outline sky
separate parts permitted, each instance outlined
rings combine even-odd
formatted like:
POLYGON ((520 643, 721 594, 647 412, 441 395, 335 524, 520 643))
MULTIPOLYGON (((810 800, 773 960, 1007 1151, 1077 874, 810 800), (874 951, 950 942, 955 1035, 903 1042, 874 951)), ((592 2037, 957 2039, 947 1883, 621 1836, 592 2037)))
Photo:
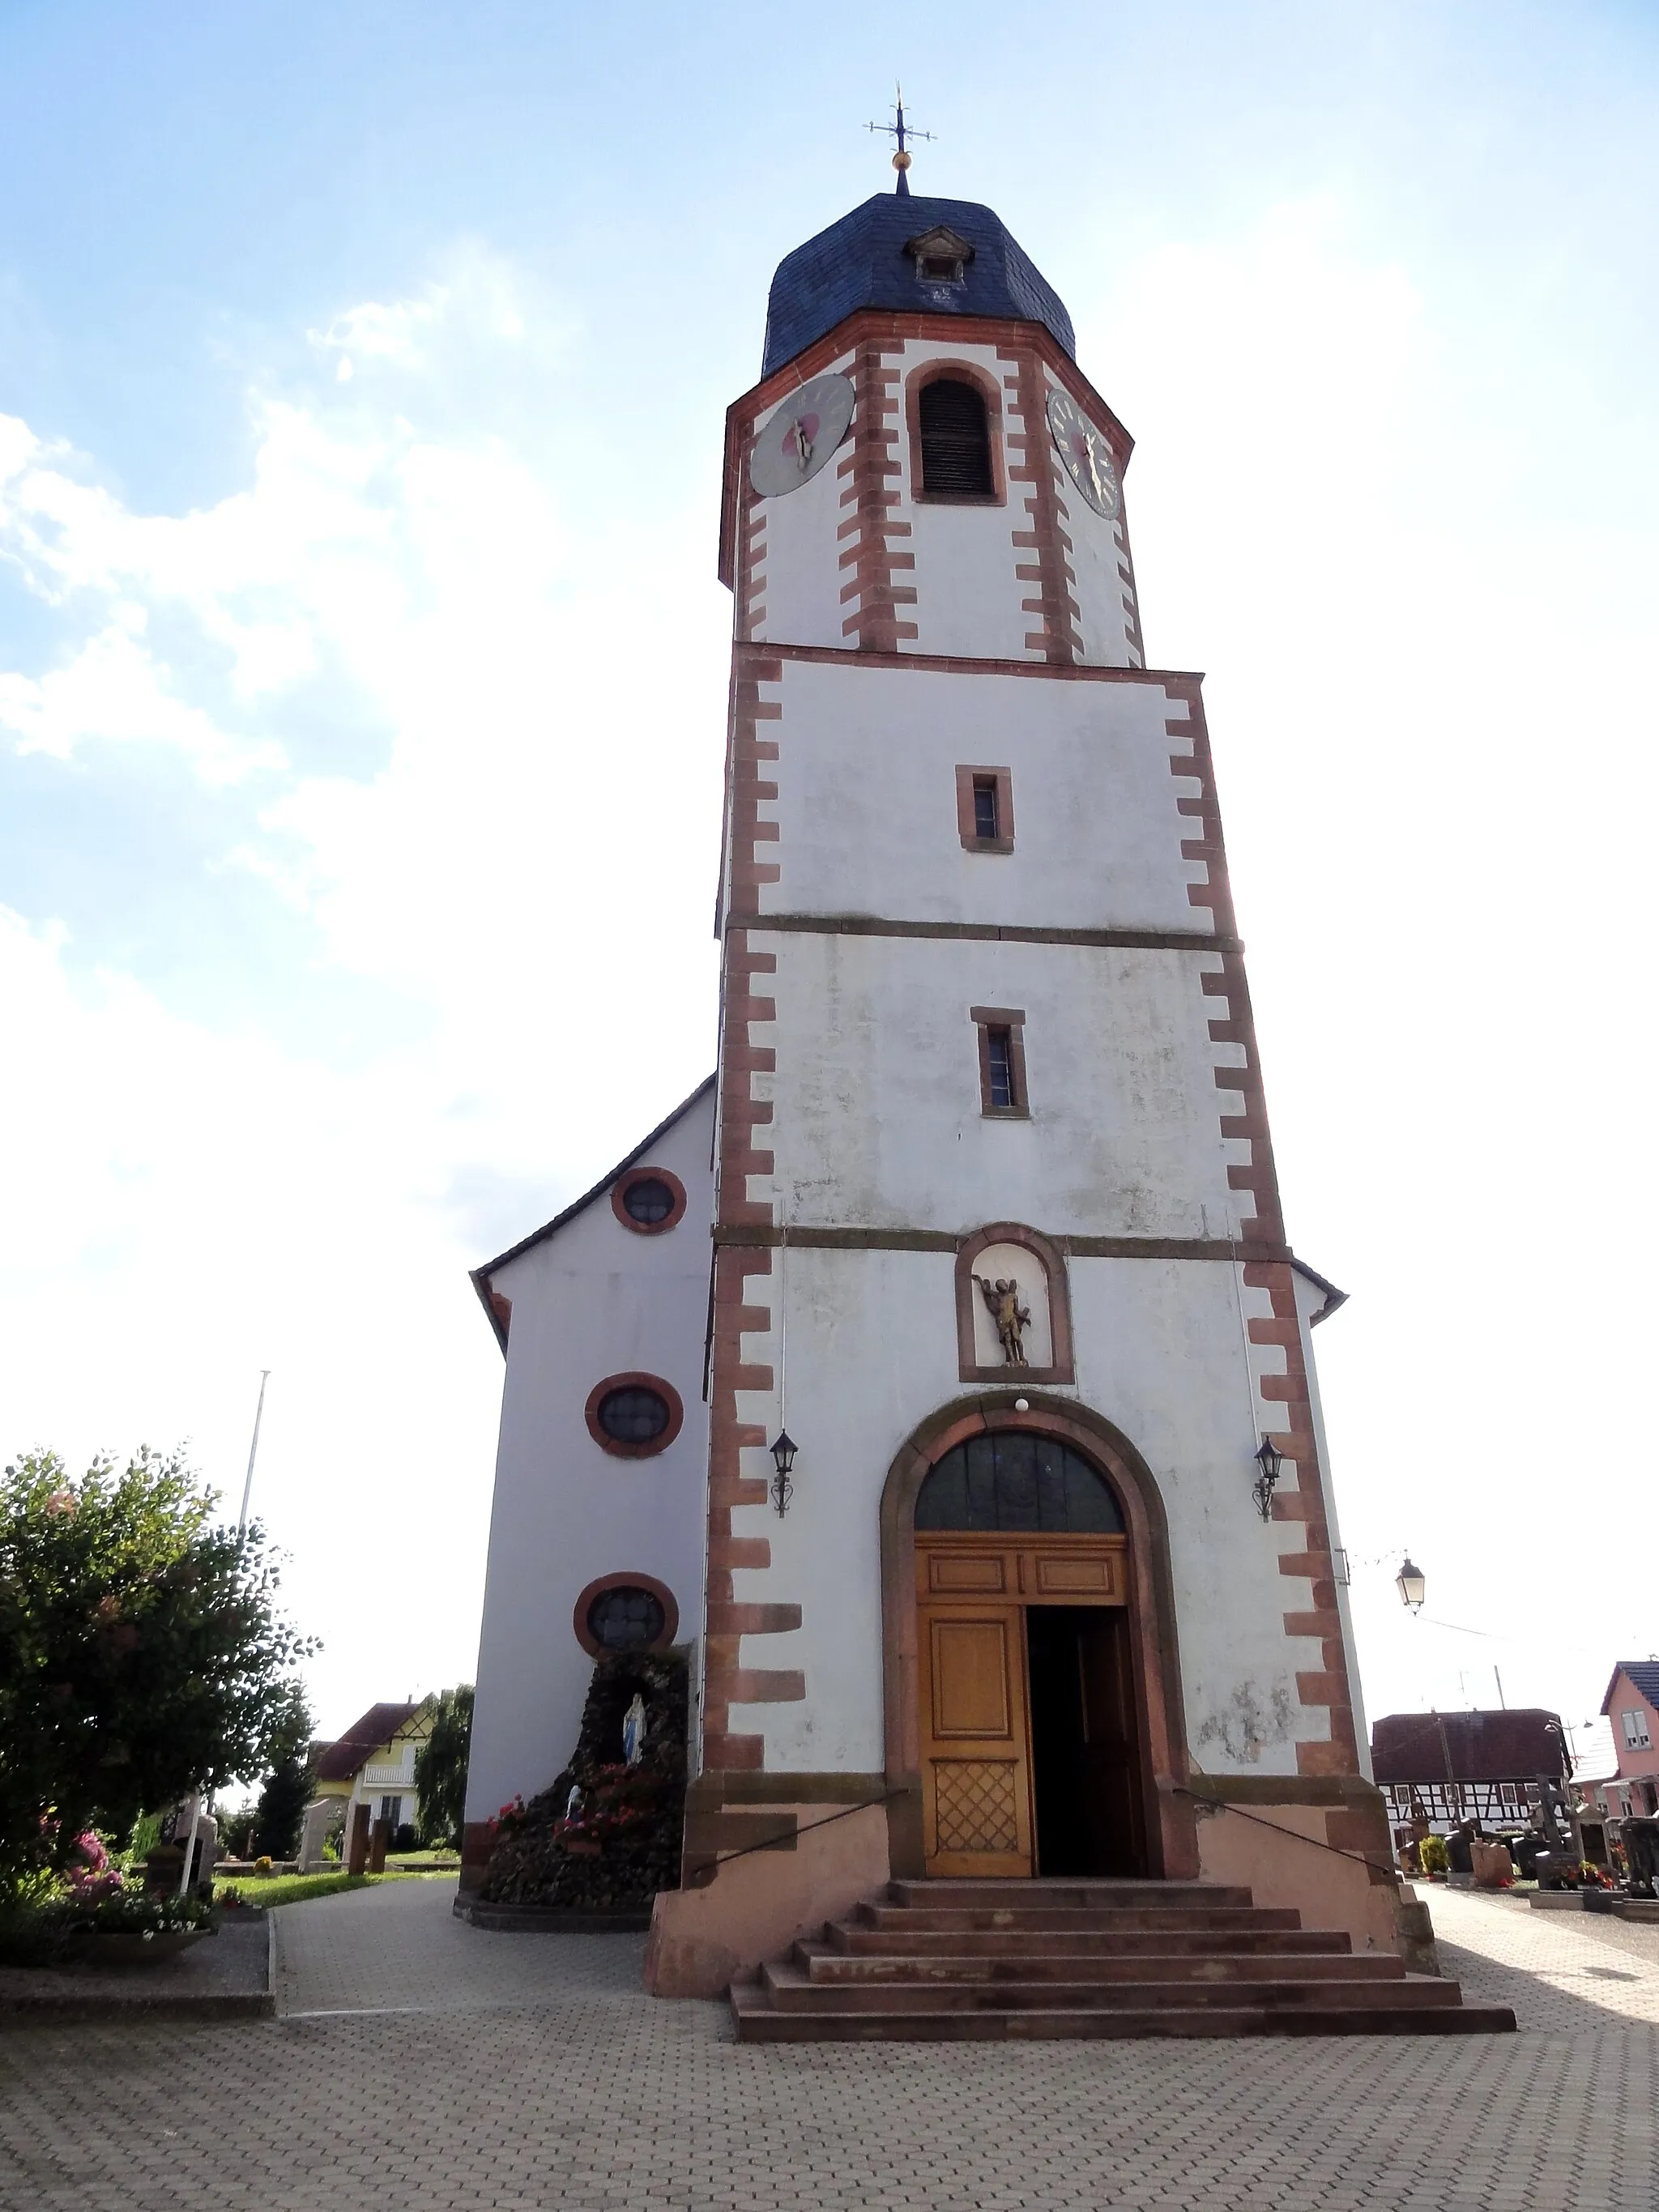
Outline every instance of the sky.
POLYGON ((1368 1707, 1546 1704, 1583 1736, 1616 1658, 1659 1651, 1652 1424, 1650 892, 1655 715, 1647 665, 1659 568, 1658 19, 1640 5, 1052 4, 1034 20, 969 0, 837 12, 374 0, 214 7, 0 0, 0 1454, 184 1444, 235 1510, 261 1369, 271 1370, 253 1504, 287 1558, 284 1599, 324 1646, 309 1675, 319 1727, 473 1673, 501 1364, 466 1274, 605 1174, 713 1065, 714 881, 730 605, 714 574, 724 409, 756 380, 769 275, 783 254, 891 179, 872 119, 902 75, 919 143, 914 188, 994 204, 1070 306, 1084 368, 1138 441, 1125 490, 1152 664, 1202 671, 1289 1221, 1297 1250, 1352 1295, 1316 1339, 1368 1707), (1401 1608, 1392 1578, 1407 1548, 1429 1579, 1421 1617, 1401 1608))

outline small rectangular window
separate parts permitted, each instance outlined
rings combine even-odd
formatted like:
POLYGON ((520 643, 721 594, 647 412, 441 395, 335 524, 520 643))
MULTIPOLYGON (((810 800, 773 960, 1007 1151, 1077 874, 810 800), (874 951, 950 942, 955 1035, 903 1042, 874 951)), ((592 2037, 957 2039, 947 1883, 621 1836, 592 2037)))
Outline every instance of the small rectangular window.
POLYGON ((957 804, 959 835, 964 848, 971 852, 1007 854, 1013 849, 1014 830, 1011 773, 1006 768, 960 764, 956 768, 957 804))
POLYGON ((992 1027, 988 1031, 987 1039, 989 1071, 989 1095, 992 1106, 1000 1109, 1011 1109, 1015 1103, 1013 1080, 1012 1031, 1005 1027, 992 1027))
POLYGON ((1626 1747, 1632 1749, 1645 1749, 1650 1747, 1650 1738, 1645 1715, 1639 1710, 1624 1711, 1622 1717, 1626 1747))
POLYGON ((978 1007, 970 1010, 977 1031, 982 1113, 988 1115, 1024 1118, 1028 1113, 1023 1035, 1024 1012, 1016 1009, 978 1007))

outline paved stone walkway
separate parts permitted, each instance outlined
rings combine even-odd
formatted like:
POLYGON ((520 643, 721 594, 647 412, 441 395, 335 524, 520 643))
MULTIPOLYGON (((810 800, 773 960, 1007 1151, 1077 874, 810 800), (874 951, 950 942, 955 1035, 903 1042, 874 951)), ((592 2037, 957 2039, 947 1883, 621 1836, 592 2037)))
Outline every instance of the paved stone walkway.
POLYGON ((1515 2002, 1525 2032, 1500 2039, 1268 2039, 1235 2043, 736 2047, 720 2006, 650 2001, 638 1989, 641 1939, 487 1936, 452 1920, 449 1883, 398 1884, 285 1909, 281 1923, 283 2019, 208 2027, 37 2029, 0 2034, 0 2209, 11 2212, 445 2212, 454 2207, 574 2212, 886 2212, 886 2208, 1158 2208, 1158 2212, 1358 2212, 1358 2207, 1443 2212, 1650 2212, 1658 2203, 1659 1931, 1437 1892, 1432 1900, 1453 1966, 1473 1994, 1515 2002))

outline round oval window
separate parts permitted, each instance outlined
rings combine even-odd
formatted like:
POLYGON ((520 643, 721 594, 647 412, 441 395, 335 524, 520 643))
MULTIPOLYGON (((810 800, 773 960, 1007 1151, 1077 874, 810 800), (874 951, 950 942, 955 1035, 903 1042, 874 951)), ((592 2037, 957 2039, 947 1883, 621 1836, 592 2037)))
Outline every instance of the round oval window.
POLYGON ((599 1427, 617 1443, 647 1444, 664 1434, 672 1419, 668 1403, 657 1391, 641 1386, 626 1384, 605 1394, 596 1410, 599 1427))
POLYGON ((587 1626, 595 1644, 605 1650, 617 1650, 647 1647, 659 1642, 666 1626, 665 1608, 655 1593, 638 1586, 618 1585, 600 1592, 592 1601, 586 1613, 587 1626))
POLYGON ((675 1194, 667 1183, 656 1176, 646 1176, 629 1183, 623 1194, 623 1204, 630 1218, 644 1226, 653 1226, 665 1220, 674 1209, 675 1194))

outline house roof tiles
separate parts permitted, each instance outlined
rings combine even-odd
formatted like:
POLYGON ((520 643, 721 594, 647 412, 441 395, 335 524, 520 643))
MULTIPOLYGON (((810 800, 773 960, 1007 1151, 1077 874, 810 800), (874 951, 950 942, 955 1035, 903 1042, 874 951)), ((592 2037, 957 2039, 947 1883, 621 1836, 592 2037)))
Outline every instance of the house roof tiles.
POLYGON ((1379 1718, 1372 1731, 1373 1771, 1378 1784, 1524 1780, 1561 1772, 1564 1738, 1558 1714, 1541 1709, 1395 1714, 1379 1718))
POLYGON ((352 1781, 374 1751, 389 1742, 394 1735, 422 1710, 422 1700, 410 1703, 382 1703, 374 1705, 338 1739, 323 1749, 317 1765, 317 1778, 321 1781, 352 1781))
POLYGON ((1642 1698, 1659 1711, 1659 1660, 1617 1662, 1600 1709, 1603 1716, 1609 1714, 1620 1674, 1623 1674, 1642 1698))

